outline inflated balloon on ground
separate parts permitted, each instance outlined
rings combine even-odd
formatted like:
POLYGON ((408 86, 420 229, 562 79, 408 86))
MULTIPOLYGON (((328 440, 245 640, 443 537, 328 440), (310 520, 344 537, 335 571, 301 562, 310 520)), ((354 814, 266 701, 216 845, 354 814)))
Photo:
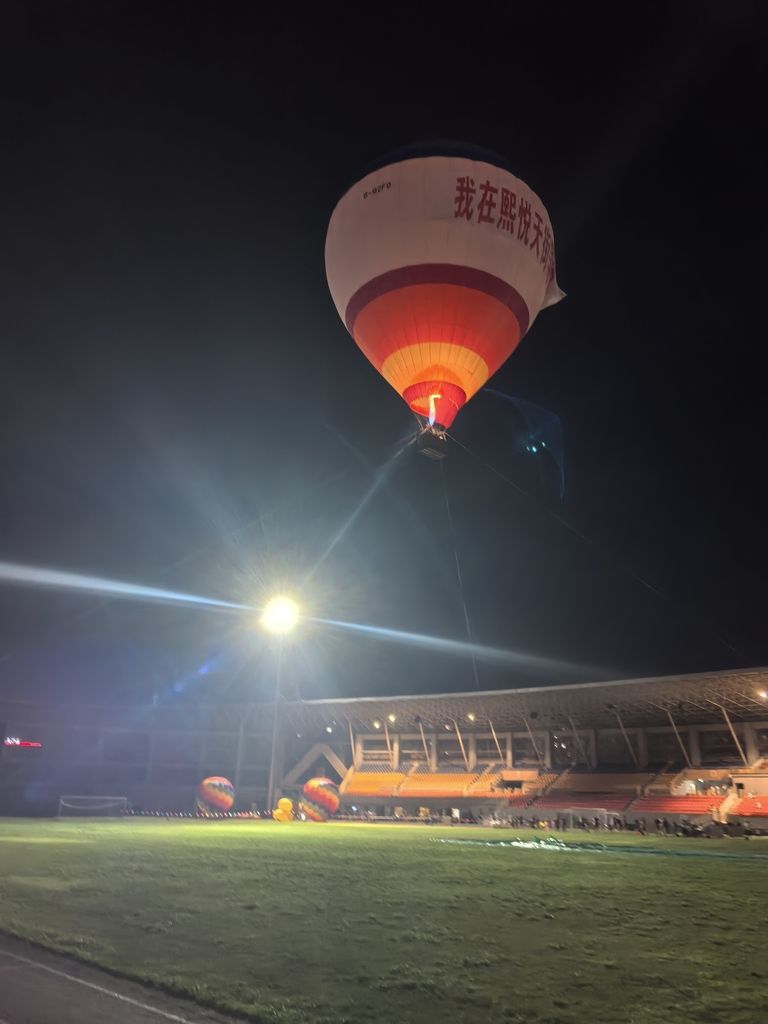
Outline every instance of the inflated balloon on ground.
POLYGON ((205 779, 200 783, 197 789, 197 808, 200 813, 208 814, 227 813, 234 805, 235 793, 233 784, 224 777, 213 776, 205 779))
POLYGON ((303 796, 299 807, 310 821, 324 821, 338 810, 340 800, 338 787, 332 780, 322 777, 317 777, 309 780, 303 787, 303 796))

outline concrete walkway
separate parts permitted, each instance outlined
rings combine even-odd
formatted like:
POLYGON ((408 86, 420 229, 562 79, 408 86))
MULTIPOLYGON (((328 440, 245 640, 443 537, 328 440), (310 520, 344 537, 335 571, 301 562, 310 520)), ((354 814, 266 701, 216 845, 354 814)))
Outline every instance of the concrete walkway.
POLYGON ((140 984, 115 978, 106 973, 11 938, 0 936, 0 1024, 167 1024, 234 1024, 235 1019, 145 988, 140 984))

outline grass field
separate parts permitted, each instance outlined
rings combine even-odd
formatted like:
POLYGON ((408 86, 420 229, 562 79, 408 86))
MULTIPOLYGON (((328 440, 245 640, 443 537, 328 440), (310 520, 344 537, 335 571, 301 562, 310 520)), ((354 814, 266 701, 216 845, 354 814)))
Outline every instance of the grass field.
POLYGON ((0 819, 0 928, 121 973, 263 1021, 297 1024, 472 1022, 667 1024, 762 1024, 767 1017, 768 971, 765 949, 768 906, 768 841, 659 839, 649 837, 564 835, 569 840, 694 854, 690 856, 640 856, 627 852, 558 852, 435 842, 436 838, 508 839, 517 833, 463 828, 174 821, 47 822, 0 819))

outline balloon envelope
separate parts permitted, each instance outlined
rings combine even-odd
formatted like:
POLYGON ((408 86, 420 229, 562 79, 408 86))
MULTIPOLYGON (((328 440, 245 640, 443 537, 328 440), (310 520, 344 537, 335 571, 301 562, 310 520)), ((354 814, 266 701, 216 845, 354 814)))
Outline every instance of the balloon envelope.
POLYGON ((228 812, 234 804, 235 794, 234 786, 226 777, 213 777, 205 778, 197 787, 197 807, 203 813, 221 813, 228 812))
POLYGON ((437 426, 449 427, 457 413, 513 352, 541 309, 563 297, 556 283, 553 229, 541 199, 493 155, 478 157, 436 153, 391 161, 363 178, 340 199, 329 222, 325 253, 328 284, 337 310, 360 349, 415 413, 437 426))
POLYGON ((322 777, 315 777, 306 782, 303 788, 303 797, 300 803, 300 808, 310 820, 323 821, 338 810, 340 799, 337 785, 332 780, 322 777))

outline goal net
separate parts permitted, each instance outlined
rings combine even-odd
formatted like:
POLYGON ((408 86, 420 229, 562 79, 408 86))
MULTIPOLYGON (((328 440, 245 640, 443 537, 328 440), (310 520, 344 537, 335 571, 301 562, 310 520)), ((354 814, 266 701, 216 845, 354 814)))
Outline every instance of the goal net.
POLYGON ((567 827, 571 829, 586 828, 591 829, 596 827, 601 828, 607 828, 609 823, 619 815, 614 812, 609 812, 604 808, 582 807, 572 807, 561 813, 567 818, 567 827))
POLYGON ((91 796, 67 795, 60 797, 58 807, 58 817, 108 817, 124 815, 128 809, 128 799, 124 796, 91 796))

